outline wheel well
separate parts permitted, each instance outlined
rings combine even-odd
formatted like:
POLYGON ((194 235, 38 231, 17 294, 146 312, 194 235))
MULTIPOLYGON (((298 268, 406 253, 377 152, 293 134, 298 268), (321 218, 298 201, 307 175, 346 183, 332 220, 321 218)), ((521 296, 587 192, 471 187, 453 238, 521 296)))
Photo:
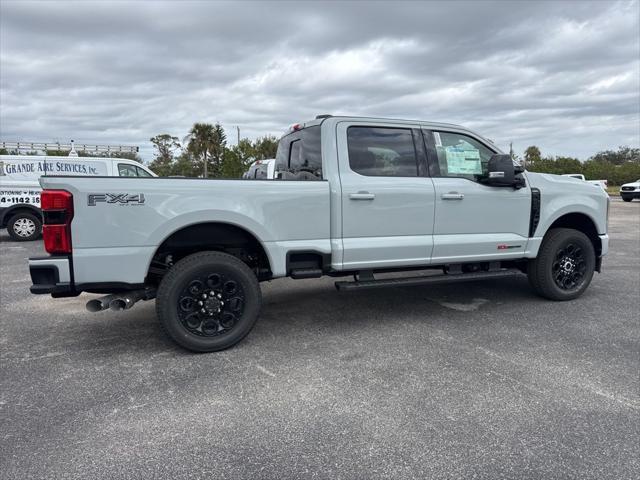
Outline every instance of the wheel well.
POLYGON ((191 254, 203 251, 220 251, 233 255, 247 264, 256 274, 259 280, 268 280, 272 275, 268 257, 262 245, 254 235, 240 227, 230 224, 213 222, 196 224, 185 227, 173 233, 163 241, 156 251, 152 260, 145 283, 157 284, 171 266, 181 259, 191 254))
POLYGON ((601 255, 602 248, 600 239, 595 224, 591 218, 584 214, 578 213, 571 213, 562 216, 553 222, 548 231, 554 228, 571 228, 582 232, 590 239, 594 247, 597 256, 601 255))
POLYGON ((2 227, 6 227, 10 219, 17 214, 23 212, 29 213, 35 215, 42 221, 42 213, 38 208, 25 205, 20 205, 18 206, 10 207, 5 211, 1 220, 2 227))

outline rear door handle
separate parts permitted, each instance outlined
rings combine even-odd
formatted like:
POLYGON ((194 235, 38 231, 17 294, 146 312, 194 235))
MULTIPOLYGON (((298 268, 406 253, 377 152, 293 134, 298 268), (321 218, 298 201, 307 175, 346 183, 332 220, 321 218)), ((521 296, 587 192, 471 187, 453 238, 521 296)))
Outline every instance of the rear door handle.
POLYGON ((441 195, 442 200, 460 200, 464 199, 464 194, 456 192, 449 192, 441 195))
POLYGON ((349 194, 349 198, 352 200, 372 200, 375 198, 375 194, 368 192, 364 191, 360 191, 358 192, 349 194))

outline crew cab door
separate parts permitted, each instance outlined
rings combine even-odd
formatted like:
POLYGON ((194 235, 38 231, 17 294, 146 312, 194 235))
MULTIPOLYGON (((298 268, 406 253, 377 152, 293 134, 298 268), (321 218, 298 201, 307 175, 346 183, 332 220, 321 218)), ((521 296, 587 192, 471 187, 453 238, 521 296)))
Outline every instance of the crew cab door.
POLYGON ((379 124, 340 122, 337 126, 338 158, 341 188, 343 259, 343 269, 368 269, 422 265, 428 264, 431 256, 434 212, 434 189, 432 181, 426 174, 426 154, 419 127, 415 125, 379 124))
POLYGON ((432 263, 455 263, 505 259, 522 257, 526 247, 528 235, 531 194, 529 187, 520 188, 487 186, 479 181, 486 174, 488 160, 496 151, 479 138, 458 131, 443 129, 439 131, 423 130, 428 151, 429 165, 435 188, 435 213, 432 263))

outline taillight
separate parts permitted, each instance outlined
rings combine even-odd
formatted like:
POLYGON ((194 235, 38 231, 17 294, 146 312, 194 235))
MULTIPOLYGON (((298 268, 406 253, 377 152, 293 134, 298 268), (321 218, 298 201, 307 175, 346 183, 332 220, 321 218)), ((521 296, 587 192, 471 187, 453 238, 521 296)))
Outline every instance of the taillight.
POLYGON ((45 249, 48 253, 55 254, 71 254, 72 250, 71 239, 71 223, 73 216, 73 197, 71 193, 64 190, 43 190, 41 194, 41 206, 44 221, 43 228, 43 237, 45 249))

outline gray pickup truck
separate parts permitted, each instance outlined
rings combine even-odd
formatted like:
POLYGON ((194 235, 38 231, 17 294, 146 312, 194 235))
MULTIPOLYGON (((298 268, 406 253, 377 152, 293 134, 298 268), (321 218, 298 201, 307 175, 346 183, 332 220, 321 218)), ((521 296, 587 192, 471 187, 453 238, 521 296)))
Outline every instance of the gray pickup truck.
POLYGON ((88 302, 89 311, 128 309, 138 301, 156 298, 157 315, 165 332, 183 347, 195 351, 215 351, 233 346, 251 331, 261 308, 260 282, 285 277, 304 279, 326 275, 354 278, 335 282, 339 290, 456 282, 526 274, 535 292, 551 300, 572 300, 585 292, 608 249, 607 223, 609 199, 604 190, 561 176, 525 172, 488 140, 465 128, 451 124, 372 118, 320 116, 315 120, 294 126, 280 141, 275 165, 276 179, 270 181, 50 176, 41 178, 45 249, 51 256, 29 259, 33 293, 63 297, 88 292, 108 295, 88 302), (407 271, 402 277, 381 278, 380 272, 407 271))

